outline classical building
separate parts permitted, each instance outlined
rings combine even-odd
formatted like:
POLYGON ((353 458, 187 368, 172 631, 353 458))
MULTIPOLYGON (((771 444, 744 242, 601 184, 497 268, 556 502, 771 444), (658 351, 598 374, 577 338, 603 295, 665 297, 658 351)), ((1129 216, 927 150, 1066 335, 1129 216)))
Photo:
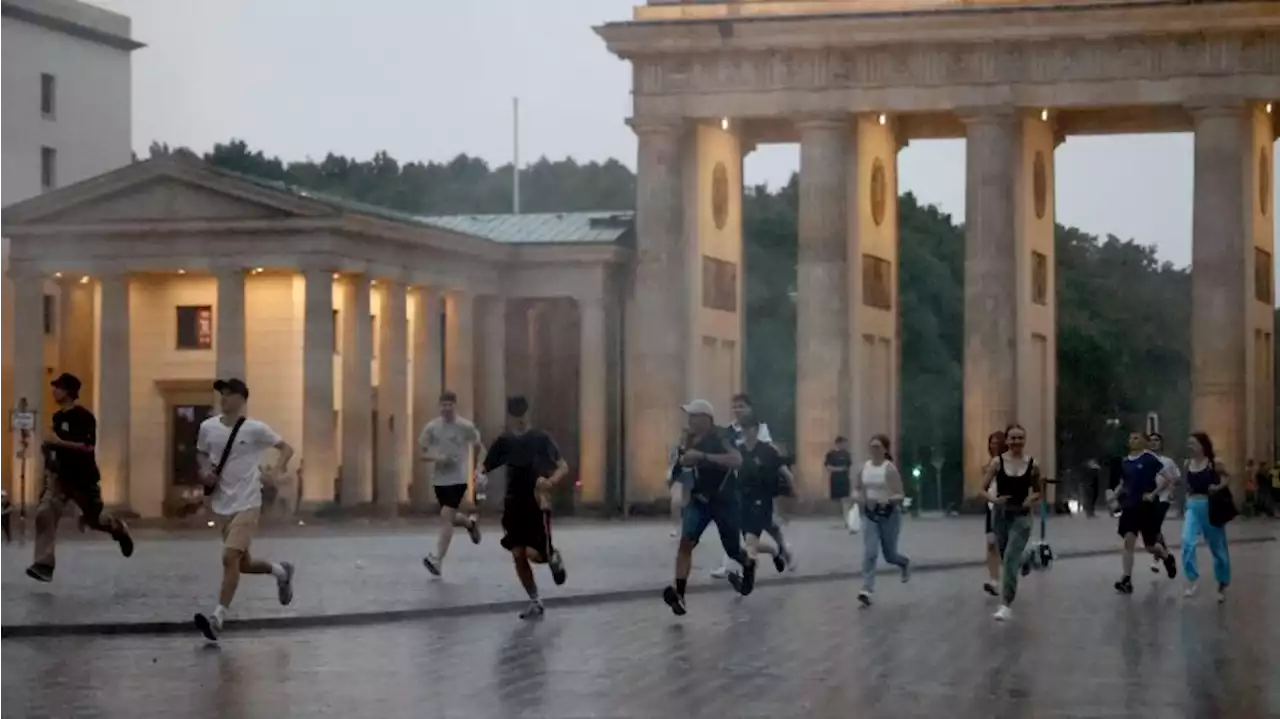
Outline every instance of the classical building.
MULTIPOLYGON (((633 64, 633 125, 639 144, 634 287, 626 307, 626 475, 631 494, 657 495, 664 475, 665 446, 679 429, 681 398, 708 393, 741 365, 740 223, 742 156, 762 142, 800 143, 796 442, 802 487, 820 494, 823 452, 835 435, 897 434, 900 354, 897 296, 897 154, 913 138, 964 138, 967 143, 963 466, 982 466, 989 432, 1016 421, 1027 427, 1031 451, 1048 467, 1055 467, 1056 309, 1054 269, 1054 149, 1072 134, 1194 132, 1192 392, 1193 422, 1214 435, 1220 457, 1239 475, 1247 457, 1274 458, 1273 150, 1278 124, 1271 103, 1280 97, 1280 4, 1255 0, 1189 3, 1178 0, 735 0, 700 2, 653 0, 627 20, 598 27, 609 49, 633 64)), ((971 492, 980 477, 975 470, 965 478, 971 492)))
MULTIPOLYGON (((5 352, 12 353, 12 376, 3 389, 7 404, 24 397, 46 423, 51 407, 48 382, 65 370, 84 380, 83 400, 98 416, 98 454, 106 503, 149 517, 174 512, 195 479, 195 427, 216 407, 211 385, 215 377, 243 376, 251 389, 250 412, 275 428, 299 452, 302 478, 282 478, 283 493, 312 508, 331 503, 386 507, 429 500, 424 467, 413 460, 416 431, 434 414, 443 387, 457 392, 461 408, 490 438, 503 427, 505 394, 519 392, 531 396, 535 421, 556 436, 575 473, 561 504, 615 507, 624 500, 617 463, 620 391, 610 380, 620 376, 620 296, 632 225, 630 214, 589 213, 435 217, 410 216, 218 170, 182 153, 128 166, 5 208, 2 229, 12 244, 6 284, 13 288, 13 314, 3 327, 5 352)), ((27 461, 28 477, 39 477, 39 457, 27 461)), ((6 487, 16 490, 14 470, 5 476, 6 487)), ((39 483, 28 480, 28 501, 39 483)))

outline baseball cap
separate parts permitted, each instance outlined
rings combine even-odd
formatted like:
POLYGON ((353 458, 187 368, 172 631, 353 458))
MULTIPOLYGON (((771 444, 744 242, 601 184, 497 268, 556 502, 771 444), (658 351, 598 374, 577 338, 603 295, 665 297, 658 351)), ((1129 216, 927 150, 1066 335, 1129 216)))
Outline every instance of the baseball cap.
POLYGON ((683 411, 691 415, 705 415, 711 417, 715 416, 713 405, 708 401, 704 399, 695 399, 681 406, 683 411))
POLYGON ((50 386, 61 389, 74 396, 78 396, 82 386, 81 380, 72 374, 66 373, 62 373, 51 382, 50 386))
POLYGON ((218 392, 223 393, 235 394, 247 399, 249 398, 249 389, 243 380, 236 378, 232 378, 225 380, 218 380, 214 382, 213 389, 218 392))

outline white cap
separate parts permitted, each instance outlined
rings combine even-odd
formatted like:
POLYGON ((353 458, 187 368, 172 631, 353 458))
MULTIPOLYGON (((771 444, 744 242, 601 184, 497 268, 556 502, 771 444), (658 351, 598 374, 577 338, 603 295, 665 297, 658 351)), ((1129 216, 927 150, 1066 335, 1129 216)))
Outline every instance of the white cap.
POLYGON ((713 405, 708 401, 704 399, 694 399, 681 407, 687 414, 694 415, 705 415, 711 417, 715 416, 713 405))

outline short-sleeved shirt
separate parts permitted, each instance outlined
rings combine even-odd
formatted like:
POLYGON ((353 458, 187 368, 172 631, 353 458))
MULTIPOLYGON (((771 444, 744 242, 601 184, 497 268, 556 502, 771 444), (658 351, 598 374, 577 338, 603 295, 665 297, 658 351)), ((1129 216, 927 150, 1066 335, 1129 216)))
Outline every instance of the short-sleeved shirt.
MULTIPOLYGON (((214 492, 210 497, 212 510, 218 515, 229 516, 261 506, 262 490, 259 463, 263 452, 281 442, 280 436, 261 420, 246 418, 227 457, 214 492)), ((220 414, 207 419, 200 425, 197 442, 198 451, 207 455, 212 466, 216 468, 230 437, 233 425, 224 424, 220 414)))
MULTIPOLYGON (((744 432, 740 424, 735 421, 727 428, 735 445, 741 447, 745 441, 744 432)), ((772 443, 771 435, 767 424, 763 422, 759 422, 757 428, 757 441, 764 443, 772 443)))
POLYGON ((1181 477, 1181 472, 1177 464, 1172 458, 1162 455, 1158 455, 1162 464, 1164 473, 1171 478, 1170 484, 1158 495, 1159 501, 1167 503, 1171 501, 1175 485, 1181 477))
POLYGON ((502 466, 507 467, 506 503, 536 501, 535 489, 538 479, 551 476, 562 457, 553 439, 541 430, 531 429, 518 435, 507 430, 494 441, 487 451, 483 466, 485 472, 490 472, 502 466))
MULTIPOLYGON (((733 470, 707 460, 702 460, 694 466, 693 495, 713 498, 732 491, 732 482, 733 470)), ((729 453, 735 444, 730 435, 730 430, 717 427, 694 441, 690 448, 708 455, 723 455, 729 453)))
POLYGON ((1123 489, 1120 501, 1122 507, 1133 507, 1139 505, 1143 500, 1143 495, 1154 491, 1158 485, 1158 478, 1164 470, 1164 466, 1159 457, 1150 452, 1144 451, 1135 456, 1126 457, 1121 464, 1121 477, 1123 489))
POLYGON ((471 447, 481 443, 481 436, 472 421, 457 415, 452 422, 439 416, 431 420, 423 427, 418 440, 419 447, 422 451, 440 455, 445 459, 434 461, 432 483, 436 486, 449 486, 467 483, 467 476, 471 447))
POLYGON ((852 464, 852 458, 850 453, 846 450, 837 450, 828 451, 824 459, 824 466, 831 469, 832 479, 848 481, 850 477, 850 472, 852 464))
POLYGON ((744 498, 748 500, 770 500, 780 494, 781 480, 781 470, 784 465, 781 454, 771 445, 759 440, 753 448, 743 445, 740 449, 742 456, 742 464, 738 472, 739 487, 744 498))
MULTIPOLYGON (((96 420, 92 412, 80 405, 73 405, 55 412, 52 417, 52 426, 55 436, 62 440, 87 445, 92 448, 96 447, 96 420)), ((94 453, 68 448, 54 448, 53 454, 60 477, 70 480, 98 481, 98 471, 94 453)))

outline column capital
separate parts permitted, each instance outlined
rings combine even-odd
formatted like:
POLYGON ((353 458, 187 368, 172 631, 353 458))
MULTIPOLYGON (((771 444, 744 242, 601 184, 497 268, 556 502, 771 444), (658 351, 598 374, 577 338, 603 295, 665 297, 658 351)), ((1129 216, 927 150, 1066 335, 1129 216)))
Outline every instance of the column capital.
POLYGON ((689 124, 686 118, 672 118, 658 117, 654 118, 640 117, 631 117, 625 121, 638 136, 666 136, 675 137, 686 131, 689 124))
POLYGON ((955 115, 965 125, 1003 124, 1016 121, 1022 113, 1021 108, 1011 106, 995 106, 960 108, 956 110, 955 115))
POLYGON ((1185 104, 1187 111, 1191 114, 1193 121, 1218 117, 1243 117, 1247 110, 1247 102, 1242 98, 1220 97, 1202 97, 1191 100, 1185 104))
POLYGON ((811 116, 799 116, 792 121, 801 134, 814 131, 841 131, 849 129, 851 125, 851 117, 847 115, 815 115, 811 116))

